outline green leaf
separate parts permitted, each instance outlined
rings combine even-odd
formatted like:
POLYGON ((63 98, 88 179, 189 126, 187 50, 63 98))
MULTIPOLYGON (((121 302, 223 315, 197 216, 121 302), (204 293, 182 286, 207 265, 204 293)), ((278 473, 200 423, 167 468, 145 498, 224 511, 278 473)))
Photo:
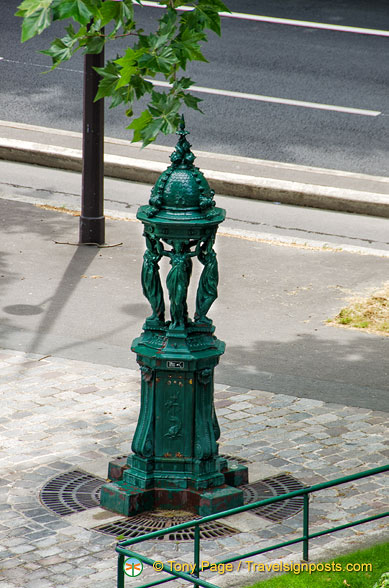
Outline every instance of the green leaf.
POLYGON ((115 60, 114 63, 120 66, 120 77, 117 83, 116 88, 118 89, 128 84, 129 84, 132 75, 139 73, 139 66, 138 64, 140 59, 144 53, 144 49, 139 49, 135 50, 129 47, 126 51, 125 55, 121 58, 115 60))
POLYGON ((192 80, 188 77, 182 77, 174 82, 173 87, 174 92, 179 92, 187 89, 194 84, 194 81, 192 80))
POLYGON ((144 80, 139 76, 132 76, 129 85, 117 88, 117 84, 120 79, 120 68, 115 62, 109 61, 104 68, 94 68, 99 74, 101 78, 97 94, 96 93, 95 101, 105 97, 110 97, 111 101, 110 108, 113 108, 122 103, 127 104, 132 108, 132 103, 135 99, 135 95, 138 99, 145 93, 150 91, 152 87, 151 83, 144 80))
POLYGON ((213 31, 219 36, 221 35, 221 28, 220 17, 217 11, 216 11, 211 7, 207 5, 199 5, 196 9, 203 15, 205 23, 205 27, 213 31))
POLYGON ((18 10, 15 14, 15 16, 28 17, 35 13, 37 11, 43 8, 44 9, 48 8, 51 4, 52 0, 25 0, 19 5, 18 10))
POLYGON ((125 128, 134 130, 132 142, 141 141, 142 139, 141 132, 152 122, 152 117, 148 110, 144 110, 138 118, 134 119, 130 125, 125 128))
POLYGON ((157 92, 154 89, 151 93, 151 101, 148 106, 149 111, 153 116, 153 118, 160 118, 164 121, 164 125, 161 126, 161 130, 166 134, 173 131, 167 128, 173 129, 172 123, 176 120, 181 104, 180 100, 174 95, 157 92))
POLYGON ((133 141, 143 140, 143 146, 147 145, 155 140, 160 131, 165 134, 174 132, 178 127, 180 121, 180 117, 178 113, 181 103, 177 97, 167 94, 154 91, 151 92, 151 101, 148 105, 148 109, 142 113, 140 117, 131 123, 128 128, 134 130, 133 141))
POLYGON ((147 45, 152 51, 156 51, 165 46, 168 42, 170 38, 170 33, 165 33, 167 34, 150 34, 146 37, 147 41, 147 45))
POLYGON ((159 21, 160 26, 159 27, 159 35, 163 35, 167 34, 169 38, 172 37, 175 31, 177 22, 177 11, 169 7, 165 14, 159 21))
POLYGON ((52 9, 55 9, 55 19, 60 19, 73 18, 77 22, 83 25, 88 24, 93 16, 93 12, 89 8, 87 4, 84 0, 59 0, 52 9))
POLYGON ((149 144, 155 140, 157 136, 162 130, 164 126, 164 120, 160 118, 155 118, 157 119, 153 119, 141 133, 141 137, 143 141, 143 148, 149 144))
POLYGON ((171 107, 172 101, 172 97, 167 94, 163 92, 158 92, 153 89, 151 93, 151 102, 148 106, 150 112, 155 116, 159 116, 164 112, 168 111, 169 107, 171 107))
POLYGON ((183 99, 186 106, 193 109, 198 110, 196 111, 202 112, 198 105, 201 101, 202 103, 202 99, 192 96, 194 95, 188 94, 187 93, 183 95, 183 99))
POLYGON ((47 8, 41 8, 39 9, 31 15, 24 18, 22 25, 22 32, 21 41, 24 42, 28 40, 37 35, 41 34, 46 28, 50 26, 51 21, 50 8, 46 7, 47 8))
POLYGON ((99 83, 98 91, 95 98, 95 101, 107 96, 111 96, 114 94, 117 83, 120 78, 119 67, 113 62, 107 62, 104 68, 95 68, 95 71, 100 74, 101 79, 99 83))
POLYGON ((153 88, 153 84, 145 79, 139 75, 133 75, 130 80, 130 86, 134 89, 135 93, 137 99, 139 99, 147 93, 151 93, 153 88))
POLYGON ((200 32, 194 32, 186 28, 172 41, 172 48, 176 54, 181 67, 185 71, 187 62, 196 60, 199 61, 207 62, 207 60, 201 52, 199 42, 206 39, 205 35, 200 32))
POLYGON ((115 89, 119 89, 123 87, 128 85, 132 76, 139 73, 139 68, 135 65, 133 66, 129 66, 124 69, 125 68, 122 69, 120 73, 120 77, 116 85, 115 89))
POLYGON ((221 30, 220 17, 211 0, 207 1, 200 0, 193 11, 187 12, 181 16, 181 22, 180 29, 181 31, 186 28, 192 31, 200 32, 207 28, 213 31, 220 36, 221 30))
POLYGON ((211 8, 213 10, 217 12, 225 12, 229 13, 231 12, 227 6, 221 1, 223 0, 199 0, 199 5, 203 6, 207 6, 211 8))
POLYGON ((110 109, 115 107, 122 103, 126 105, 132 103, 134 100, 134 93, 133 89, 127 86, 119 89, 114 91, 116 92, 111 96, 111 100, 110 109))
POLYGON ((88 54, 100 54, 105 44, 106 40, 104 36, 88 36, 84 41, 81 46, 85 46, 85 53, 88 54))
POLYGON ((78 48, 77 46, 78 38, 71 24, 67 29, 68 35, 67 35, 61 39, 58 38, 54 40, 48 50, 41 51, 41 53, 49 55, 52 58, 53 64, 52 70, 61 62, 69 60, 78 48))
POLYGON ((126 68, 127 66, 131 66, 135 63, 137 62, 138 58, 142 55, 143 51, 144 50, 135 49, 128 47, 123 57, 118 58, 113 62, 116 64, 121 68, 126 68))
POLYGON ((172 3, 173 4, 175 9, 185 5, 190 4, 192 5, 194 2, 194 0, 159 0, 159 4, 164 5, 171 8, 172 3))
POLYGON ((133 9, 132 4, 128 5, 121 1, 120 2, 113 0, 105 0, 99 12, 101 19, 101 26, 104 26, 112 21, 112 20, 116 22, 116 24, 112 33, 115 34, 122 26, 125 30, 128 25, 128 23, 133 21, 133 9))
POLYGON ((198 106, 202 99, 195 97, 188 93, 183 92, 187 89, 194 83, 190 78, 184 77, 177 80, 172 84, 172 94, 177 98, 182 101, 188 107, 196 110, 202 112, 198 106))
POLYGON ((166 47, 158 53, 145 53, 139 58, 138 62, 140 67, 149 69, 156 73, 162 73, 169 74, 172 70, 173 66, 177 63, 178 60, 171 47, 166 47))

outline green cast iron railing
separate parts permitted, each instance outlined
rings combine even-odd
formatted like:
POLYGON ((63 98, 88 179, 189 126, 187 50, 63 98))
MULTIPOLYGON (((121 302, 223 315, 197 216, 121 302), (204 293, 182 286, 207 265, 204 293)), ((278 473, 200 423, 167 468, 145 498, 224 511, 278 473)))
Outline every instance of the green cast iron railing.
POLYGON ((154 560, 126 548, 127 546, 136 544, 148 540, 158 538, 168 533, 194 527, 194 558, 195 570, 193 574, 173 570, 164 564, 160 571, 168 573, 171 577, 165 578, 144 584, 138 588, 147 588, 168 582, 179 578, 193 584, 195 588, 201 587, 208 588, 220 588, 213 584, 200 579, 200 526, 205 523, 280 501, 300 496, 304 498, 303 519, 303 535, 295 539, 276 544, 265 548, 255 550, 238 556, 225 559, 218 562, 214 562, 201 570, 203 571, 215 565, 226 564, 301 542, 303 543, 303 560, 307 562, 309 551, 309 540, 351 527, 379 519, 389 515, 389 511, 311 534, 309 532, 309 497, 311 493, 389 471, 389 465, 386 465, 312 486, 218 513, 143 535, 139 537, 120 542, 116 548, 118 555, 117 588, 124 588, 124 562, 126 557, 133 557, 150 566, 159 561, 154 560))

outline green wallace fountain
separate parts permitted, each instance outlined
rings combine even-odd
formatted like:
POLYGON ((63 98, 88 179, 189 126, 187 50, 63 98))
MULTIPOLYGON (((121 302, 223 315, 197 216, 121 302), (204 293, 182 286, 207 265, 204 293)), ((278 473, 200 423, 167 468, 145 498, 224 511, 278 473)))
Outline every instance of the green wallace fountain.
POLYGON ((101 488, 101 504, 104 508, 128 516, 152 509, 185 509, 204 516, 243 504, 243 492, 237 486, 247 482, 247 468, 218 454, 219 427, 214 406, 214 369, 225 349, 225 344, 214 336, 215 328, 206 314, 217 297, 218 273, 217 257, 213 248, 218 226, 225 218, 225 211, 215 206, 214 195, 202 173, 193 164, 195 157, 191 151, 182 117, 176 149, 170 157, 172 163, 161 175, 152 189, 149 205, 139 207, 137 218, 143 223, 146 244, 141 275, 143 292, 152 307, 152 315, 144 322, 142 335, 134 340, 132 347, 141 371, 141 408, 132 444, 132 453, 120 469, 112 462, 109 468, 109 477, 112 481, 101 488), (193 261, 196 257, 202 268, 197 290, 193 321, 188 315, 187 296, 193 261), (165 321, 165 302, 158 264, 164 256, 168 259, 171 267, 166 280, 170 306, 170 320, 165 321))

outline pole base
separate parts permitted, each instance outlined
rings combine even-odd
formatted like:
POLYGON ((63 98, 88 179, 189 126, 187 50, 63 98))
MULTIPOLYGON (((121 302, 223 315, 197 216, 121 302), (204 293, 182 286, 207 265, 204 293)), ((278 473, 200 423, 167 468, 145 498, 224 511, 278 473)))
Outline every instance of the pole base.
POLYGON ((103 245, 105 242, 105 216, 95 217, 88 217, 80 216, 79 235, 79 244, 94 244, 103 245))
MULTIPOLYGON (((102 486, 100 504, 103 508, 125 516, 132 516, 145 511, 156 509, 180 510, 185 509, 201 516, 205 516, 243 505, 243 491, 232 486, 247 483, 248 479, 247 467, 229 461, 227 469, 222 472, 230 485, 222 485, 202 490, 197 490, 193 488, 160 488, 156 487, 150 488, 140 488, 120 479, 102 486)), ((111 466, 110 471, 120 477, 118 464, 111 466)))

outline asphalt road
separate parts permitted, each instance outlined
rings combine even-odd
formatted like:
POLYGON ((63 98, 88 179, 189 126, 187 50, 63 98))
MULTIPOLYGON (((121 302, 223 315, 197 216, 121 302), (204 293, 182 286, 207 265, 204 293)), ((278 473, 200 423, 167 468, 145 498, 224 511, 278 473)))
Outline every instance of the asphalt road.
MULTIPOLYGON (((249 156, 264 159, 381 175, 388 175, 387 135, 389 130, 388 65, 388 38, 225 18, 221 40, 212 34, 205 51, 210 64, 192 64, 189 72, 199 86, 210 88, 353 108, 381 112, 378 117, 259 101, 220 95, 201 94, 205 117, 191 112, 187 118, 197 149, 249 156)), ((0 106, 2 119, 80 131, 82 110, 82 57, 78 56, 53 73, 38 75, 47 68, 48 58, 35 52, 47 47, 54 34, 61 35, 62 23, 56 23, 50 31, 24 45, 18 43, 20 22, 14 15, 13 2, 2 6, 0 28, 0 106)), ((369 28, 389 29, 389 13, 385 2, 377 0, 370 2, 280 0, 272 2, 257 0, 231 0, 227 3, 232 11, 369 28)), ((129 138, 123 109, 107 111, 105 134, 120 138, 129 138)), ((138 8, 139 21, 146 29, 152 26, 161 10, 154 8, 138 8)), ((107 56, 113 56, 120 48, 120 43, 107 49, 107 56)))

